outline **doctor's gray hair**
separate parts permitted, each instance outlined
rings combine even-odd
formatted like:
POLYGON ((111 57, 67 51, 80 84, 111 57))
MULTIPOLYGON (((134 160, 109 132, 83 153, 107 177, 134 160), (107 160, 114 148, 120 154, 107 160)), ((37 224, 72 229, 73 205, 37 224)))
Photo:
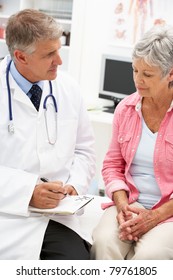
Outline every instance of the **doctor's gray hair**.
POLYGON ((16 49, 20 50, 29 54, 33 53, 35 50, 35 43, 42 40, 49 40, 59 39, 61 36, 63 31, 61 25, 57 23, 55 19, 48 15, 37 10, 33 9, 24 9, 11 16, 10 17, 7 23, 6 30, 6 41, 8 48, 10 54, 13 59, 14 57, 14 52, 16 49))
MULTIPOLYGON (((159 67, 162 73, 162 77, 166 76, 170 71, 173 67, 173 26, 165 25, 156 25, 144 34, 142 38, 138 41, 134 47, 132 55, 132 59, 144 59, 144 60, 148 65, 153 66, 159 67)), ((169 87, 173 87, 173 82, 169 83, 169 87)))

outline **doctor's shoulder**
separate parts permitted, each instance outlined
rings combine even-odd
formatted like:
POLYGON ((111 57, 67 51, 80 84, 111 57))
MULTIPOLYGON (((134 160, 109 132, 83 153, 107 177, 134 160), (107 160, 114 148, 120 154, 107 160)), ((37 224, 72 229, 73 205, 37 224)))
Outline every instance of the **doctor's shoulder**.
POLYGON ((7 64, 5 59, 1 59, 0 62, 0 74, 1 72, 0 78, 2 78, 2 73, 5 73, 6 71, 7 64))
POLYGON ((6 72, 7 64, 5 60, 4 59, 0 61, 0 83, 1 91, 0 89, 1 95, 2 97, 2 91, 3 93, 2 89, 4 88, 4 84, 6 84, 6 72))

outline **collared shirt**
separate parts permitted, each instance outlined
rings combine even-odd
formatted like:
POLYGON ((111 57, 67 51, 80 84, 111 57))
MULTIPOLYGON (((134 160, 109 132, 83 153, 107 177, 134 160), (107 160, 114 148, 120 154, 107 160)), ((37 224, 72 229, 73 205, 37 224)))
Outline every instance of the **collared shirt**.
MULTIPOLYGON (((30 99, 31 95, 30 93, 28 93, 33 84, 33 83, 30 82, 21 75, 16 68, 16 67, 13 61, 12 61, 10 69, 10 72, 14 79, 18 85, 30 99)), ((43 81, 38 81, 40 82, 35 83, 40 86, 41 89, 43 89, 43 81)))
MULTIPOLYGON (((106 193, 111 199, 113 192, 119 190, 127 190, 129 197, 129 204, 138 200, 139 193, 130 174, 129 169, 137 149, 140 139, 142 131, 141 98, 137 92, 125 98, 117 107, 114 114, 112 137, 109 148, 104 160, 102 172, 103 177, 106 187, 106 193)), ((161 124, 157 135, 154 153, 153 162, 154 174, 161 193, 161 199, 152 207, 155 208, 160 206, 164 203, 173 198, 173 167, 172 169, 173 161, 173 116, 172 103, 161 124)))

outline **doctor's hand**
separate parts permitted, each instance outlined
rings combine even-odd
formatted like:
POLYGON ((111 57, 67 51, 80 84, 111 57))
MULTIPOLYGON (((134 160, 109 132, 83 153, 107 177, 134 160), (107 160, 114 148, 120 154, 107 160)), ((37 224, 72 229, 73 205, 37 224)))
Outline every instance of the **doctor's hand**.
POLYGON ((36 186, 33 193, 32 197, 30 201, 30 206, 47 209, 56 207, 62 199, 66 196, 67 192, 65 188, 64 189, 63 184, 61 181, 58 181, 54 182, 47 182, 41 183, 37 185, 36 186))
POLYGON ((78 195, 78 194, 75 188, 71 185, 65 185, 64 188, 65 189, 67 194, 70 195, 78 195))

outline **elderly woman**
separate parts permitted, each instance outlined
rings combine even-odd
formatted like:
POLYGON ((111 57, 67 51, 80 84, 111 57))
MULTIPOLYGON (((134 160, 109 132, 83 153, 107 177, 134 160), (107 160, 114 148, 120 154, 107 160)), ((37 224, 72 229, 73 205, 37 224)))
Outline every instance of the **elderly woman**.
POLYGON ((111 204, 103 205, 106 209, 98 225, 93 232, 93 237, 92 258, 99 259, 115 259, 119 260, 126 259, 139 260, 143 259, 148 260, 157 259, 164 260, 173 259, 173 27, 164 25, 162 26, 156 26, 144 34, 143 38, 135 45, 132 56, 133 77, 137 91, 120 102, 115 111, 114 115, 112 137, 109 148, 104 161, 102 172, 107 194, 112 200, 111 204))

